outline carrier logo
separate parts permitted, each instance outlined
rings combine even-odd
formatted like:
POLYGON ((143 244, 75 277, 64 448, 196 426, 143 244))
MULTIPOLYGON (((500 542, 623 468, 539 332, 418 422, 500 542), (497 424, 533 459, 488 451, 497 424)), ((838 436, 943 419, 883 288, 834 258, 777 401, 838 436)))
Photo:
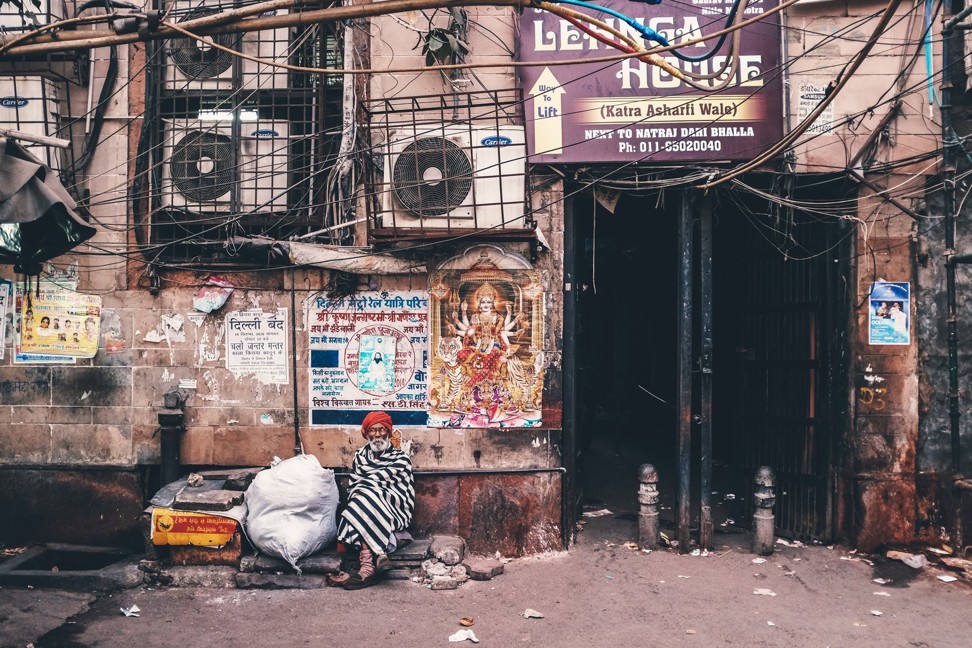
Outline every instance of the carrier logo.
POLYGON ((492 136, 481 139, 481 145, 486 146, 503 146, 512 144, 512 140, 508 137, 502 136, 492 136))
POLYGON ((278 15, 276 10, 270 10, 260 14, 260 17, 266 17, 278 15))
POLYGON ((259 129, 261 130, 256 130, 251 133, 251 136, 259 138, 268 138, 277 137, 280 135, 277 131, 270 129, 259 129))
POLYGON ((28 105, 29 101, 28 99, 20 98, 15 96, 11 96, 0 99, 0 106, 8 108, 19 108, 28 105))

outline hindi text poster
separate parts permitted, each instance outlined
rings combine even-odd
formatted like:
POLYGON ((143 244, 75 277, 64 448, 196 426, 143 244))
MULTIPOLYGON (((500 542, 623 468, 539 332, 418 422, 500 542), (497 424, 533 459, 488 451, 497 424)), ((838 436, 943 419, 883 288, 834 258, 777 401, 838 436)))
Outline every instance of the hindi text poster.
POLYGON ((287 343, 287 309, 281 308, 271 312, 259 310, 233 311, 225 315, 226 368, 236 375, 253 375, 264 384, 285 385, 289 383, 287 343))
POLYGON ((18 295, 19 312, 21 317, 20 343, 17 355, 26 354, 33 356, 42 355, 32 361, 46 361, 43 356, 61 358, 90 358, 97 353, 100 334, 101 297, 77 292, 54 283, 42 283, 36 292, 18 295))
POLYGON ((427 422, 426 397, 428 327, 428 293, 424 291, 376 291, 335 299, 324 296, 313 297, 307 304, 307 331, 310 337, 310 385, 311 425, 357 425, 370 410, 384 410, 391 415, 395 425, 423 425, 427 422))

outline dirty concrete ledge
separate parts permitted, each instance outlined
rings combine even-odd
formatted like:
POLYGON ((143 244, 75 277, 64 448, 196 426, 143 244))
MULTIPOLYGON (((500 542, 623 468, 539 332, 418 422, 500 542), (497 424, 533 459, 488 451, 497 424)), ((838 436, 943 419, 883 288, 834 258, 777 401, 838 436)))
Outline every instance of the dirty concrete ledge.
POLYGON ((45 587, 77 591, 107 591, 134 588, 146 582, 146 574, 139 569, 138 556, 128 549, 56 543, 48 543, 27 547, 23 552, 9 557, 0 563, 0 586, 45 587))
MULTIPOLYGON (((182 564, 174 564, 170 556, 143 557, 125 549, 59 544, 46 544, 30 547, 0 563, 0 586, 51 588, 81 591, 116 591, 146 585, 227 589, 313 589, 336 585, 328 579, 356 566, 356 555, 327 550, 298 561, 299 574, 286 561, 256 553, 243 555, 232 564, 210 564, 205 561, 212 551, 205 547, 187 547, 179 554, 182 564)), ((488 580, 504 572, 500 560, 466 555, 464 539, 453 536, 436 536, 430 539, 413 539, 390 555, 393 567, 384 577, 390 580, 409 580, 427 585, 433 589, 454 589, 468 580, 488 580)))
MULTIPOLYGON (((260 554, 243 555, 237 565, 171 564, 155 560, 143 560, 139 567, 146 573, 147 581, 164 586, 181 587, 205 587, 225 589, 315 589, 338 584, 329 580, 329 576, 336 576, 356 566, 355 555, 326 550, 298 561, 301 573, 297 573, 286 561, 260 554)), ((436 536, 430 539, 411 539, 390 555, 393 567, 384 577, 390 580, 410 580, 430 585, 434 589, 454 589, 469 579, 487 580, 503 571, 501 562, 489 559, 466 556, 464 539, 453 536, 436 536)), ((205 556, 205 548, 198 548, 200 555, 205 556)))

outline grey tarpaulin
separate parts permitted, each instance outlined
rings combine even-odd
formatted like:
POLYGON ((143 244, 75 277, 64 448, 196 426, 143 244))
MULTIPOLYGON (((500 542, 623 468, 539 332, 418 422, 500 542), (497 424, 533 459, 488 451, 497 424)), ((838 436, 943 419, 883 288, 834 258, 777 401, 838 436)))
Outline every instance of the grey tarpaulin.
POLYGON ((94 235, 97 230, 86 223, 75 211, 77 206, 54 172, 12 139, 0 139, 0 264, 14 264, 16 272, 31 275, 39 274, 43 262, 63 254, 94 235))
POLYGON ((427 272, 425 262, 400 258, 384 253, 374 253, 370 247, 331 246, 291 241, 280 241, 262 237, 231 237, 225 245, 239 254, 254 258, 264 259, 268 262, 286 263, 295 266, 314 266, 354 274, 386 275, 403 274, 419 274, 427 272))

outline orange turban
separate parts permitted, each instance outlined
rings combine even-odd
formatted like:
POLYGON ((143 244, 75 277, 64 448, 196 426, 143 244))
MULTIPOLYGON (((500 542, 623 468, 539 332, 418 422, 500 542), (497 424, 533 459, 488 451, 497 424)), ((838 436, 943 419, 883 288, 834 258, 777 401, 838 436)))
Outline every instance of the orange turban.
POLYGON ((363 437, 367 438, 367 430, 371 427, 377 424, 382 424, 389 430, 389 434, 393 432, 393 425, 390 415, 382 411, 375 411, 366 415, 361 426, 361 432, 363 437))

